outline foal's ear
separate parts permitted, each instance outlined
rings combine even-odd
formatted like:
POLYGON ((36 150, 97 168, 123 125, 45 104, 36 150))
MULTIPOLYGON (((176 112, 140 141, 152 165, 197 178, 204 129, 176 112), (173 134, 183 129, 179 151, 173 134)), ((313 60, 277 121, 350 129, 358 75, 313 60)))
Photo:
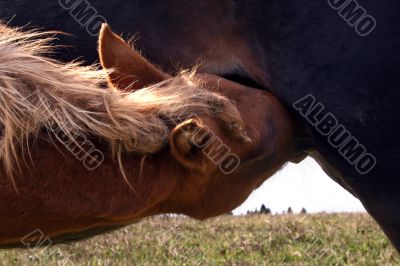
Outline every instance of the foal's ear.
POLYGON ((99 54, 102 67, 106 69, 114 69, 109 75, 109 81, 111 85, 120 90, 129 92, 160 82, 169 78, 170 76, 160 70, 150 63, 136 51, 132 48, 120 37, 113 32, 107 24, 103 24, 101 29, 99 41, 99 54))

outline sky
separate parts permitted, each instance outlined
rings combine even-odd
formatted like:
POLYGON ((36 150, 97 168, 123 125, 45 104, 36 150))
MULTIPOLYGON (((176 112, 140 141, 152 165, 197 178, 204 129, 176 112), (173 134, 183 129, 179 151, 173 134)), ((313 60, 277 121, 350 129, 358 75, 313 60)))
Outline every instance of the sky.
POLYGON ((299 164, 289 164, 264 183, 258 190, 254 191, 250 197, 238 208, 233 213, 237 215, 244 214, 249 210, 254 211, 257 207, 259 210, 262 204, 271 209, 272 213, 281 213, 291 207, 294 213, 298 213, 304 206, 308 213, 323 212, 363 212, 365 210, 359 200, 354 197, 329 178, 312 158, 308 158, 299 164))

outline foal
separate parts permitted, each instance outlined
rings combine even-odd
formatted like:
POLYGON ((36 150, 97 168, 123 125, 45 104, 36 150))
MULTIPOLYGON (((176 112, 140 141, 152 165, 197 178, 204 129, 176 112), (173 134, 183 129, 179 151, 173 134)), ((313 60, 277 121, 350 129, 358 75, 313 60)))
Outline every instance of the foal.
POLYGON ((77 239, 95 234, 102 230, 128 224, 147 216, 165 213, 179 213, 202 219, 224 213, 238 206, 254 189, 291 159, 296 160, 303 150, 297 145, 302 129, 275 97, 266 92, 256 90, 210 75, 182 75, 175 77, 168 76, 149 63, 105 26, 102 30, 99 49, 103 66, 112 70, 100 71, 74 64, 62 64, 44 56, 50 47, 43 33, 24 32, 4 27, 0 31, 0 190, 0 245, 4 246, 37 241, 33 232, 40 230, 44 237, 51 237, 52 243, 77 239), (109 87, 104 89, 103 79, 108 75, 109 87))

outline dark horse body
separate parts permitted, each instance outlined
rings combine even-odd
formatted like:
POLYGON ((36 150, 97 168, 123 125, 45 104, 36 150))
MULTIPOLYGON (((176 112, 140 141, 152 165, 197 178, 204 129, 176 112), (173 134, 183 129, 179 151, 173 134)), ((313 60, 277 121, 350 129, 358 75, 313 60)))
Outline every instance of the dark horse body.
MULTIPOLYGON (((221 75, 233 75, 248 79, 271 91, 296 112, 292 105, 311 93, 316 102, 323 104, 324 113, 313 111, 306 113, 307 100, 301 102, 303 108, 298 108, 310 121, 304 120, 309 126, 316 151, 322 156, 320 163, 329 175, 361 200, 368 211, 379 223, 396 247, 400 250, 400 166, 399 109, 400 97, 400 55, 397 51, 400 47, 400 3, 394 0, 381 2, 366 0, 359 3, 377 20, 377 27, 370 35, 362 37, 328 4, 342 1, 292 1, 286 0, 250 1, 132 1, 94 1, 90 2, 115 30, 120 33, 138 33, 136 46, 146 56, 165 70, 170 72, 200 64, 202 69, 221 75), (355 145, 346 151, 331 145, 328 138, 313 126, 312 120, 320 121, 326 112, 331 112, 336 119, 376 160, 376 165, 363 173, 351 153, 356 157, 359 146, 355 145)), ((61 59, 70 60, 85 55, 84 60, 91 63, 97 59, 96 46, 97 38, 88 34, 84 15, 80 21, 82 26, 69 13, 78 14, 71 6, 81 1, 10 0, 0 2, 0 18, 6 21, 16 15, 9 24, 23 26, 30 22, 32 26, 37 26, 64 31, 75 35, 64 39, 59 43, 74 45, 56 56, 61 59)), ((100 23, 103 18, 97 17, 100 23)))

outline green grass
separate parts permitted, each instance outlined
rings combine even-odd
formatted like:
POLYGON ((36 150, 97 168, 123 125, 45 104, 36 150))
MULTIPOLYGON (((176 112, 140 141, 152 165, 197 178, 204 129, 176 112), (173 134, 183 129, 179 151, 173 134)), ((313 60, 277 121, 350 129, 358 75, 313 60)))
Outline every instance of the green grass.
POLYGON ((45 249, 0 251, 0 264, 5 265, 69 265, 400 265, 400 257, 372 219, 362 214, 320 214, 316 215, 292 215, 235 217, 227 216, 203 222, 194 221, 183 217, 169 218, 161 217, 149 219, 116 232, 70 245, 62 245, 45 249))

